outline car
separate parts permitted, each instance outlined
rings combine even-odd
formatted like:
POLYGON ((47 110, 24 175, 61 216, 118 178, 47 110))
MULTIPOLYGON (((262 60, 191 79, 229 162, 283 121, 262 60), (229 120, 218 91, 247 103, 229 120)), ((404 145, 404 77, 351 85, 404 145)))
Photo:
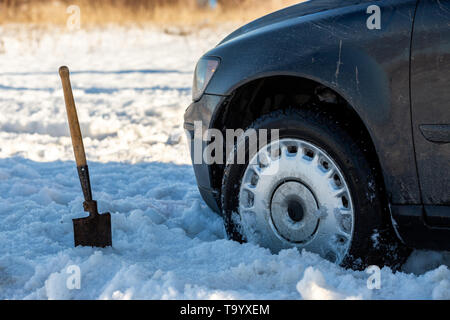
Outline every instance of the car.
POLYGON ((194 169, 200 192, 206 203, 223 217, 228 238, 241 242, 249 241, 276 252, 291 248, 310 251, 342 266, 357 269, 373 265, 399 268, 413 248, 450 251, 450 1, 428 0, 339 1, 335 0, 312 0, 295 5, 261 18, 242 27, 229 35, 199 60, 194 76, 193 102, 185 112, 184 127, 189 137, 194 169), (254 131, 259 139, 269 131, 277 131, 276 138, 256 146, 248 133, 254 131), (228 135, 229 130, 240 132, 226 141, 223 148, 209 146, 220 140, 218 134, 228 135), (238 152, 244 152, 245 160, 240 163, 235 161, 238 152))

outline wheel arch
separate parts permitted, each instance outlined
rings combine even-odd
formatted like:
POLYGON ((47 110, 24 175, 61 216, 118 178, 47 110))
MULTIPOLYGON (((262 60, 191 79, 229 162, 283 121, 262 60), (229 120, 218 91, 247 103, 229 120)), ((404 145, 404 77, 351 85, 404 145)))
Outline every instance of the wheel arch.
MULTIPOLYGON (((337 120, 351 136, 360 141, 367 153, 367 157, 372 161, 380 176, 380 182, 386 195, 386 185, 381 162, 370 130, 356 109, 344 98, 342 94, 315 79, 291 73, 283 74, 265 74, 242 83, 234 88, 230 95, 214 112, 210 127, 223 131, 227 129, 245 129, 258 118, 270 112, 291 108, 314 108, 319 112, 324 112, 331 116, 335 116, 337 120), (241 115, 236 118, 236 114, 241 115)), ((213 165, 211 168, 213 189, 221 190, 224 165, 213 165)), ((387 196, 384 203, 388 205, 387 196)))

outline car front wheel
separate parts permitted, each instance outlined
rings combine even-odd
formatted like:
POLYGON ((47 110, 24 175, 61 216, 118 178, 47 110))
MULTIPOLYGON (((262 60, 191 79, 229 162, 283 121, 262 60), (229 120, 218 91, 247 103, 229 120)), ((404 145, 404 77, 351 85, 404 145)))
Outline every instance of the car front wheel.
POLYGON ((246 131, 254 130, 259 137, 262 131, 278 130, 278 138, 256 148, 251 148, 250 133, 241 136, 227 162, 222 183, 222 207, 226 229, 230 238, 241 242, 248 241, 270 249, 274 252, 293 247, 314 252, 331 261, 347 267, 360 269, 372 264, 398 267, 403 261, 407 252, 399 243, 393 233, 386 207, 383 203, 383 189, 377 171, 360 144, 336 123, 332 116, 312 110, 277 111, 262 117, 254 122, 246 131), (236 163, 236 156, 240 151, 246 154, 245 163, 236 163))

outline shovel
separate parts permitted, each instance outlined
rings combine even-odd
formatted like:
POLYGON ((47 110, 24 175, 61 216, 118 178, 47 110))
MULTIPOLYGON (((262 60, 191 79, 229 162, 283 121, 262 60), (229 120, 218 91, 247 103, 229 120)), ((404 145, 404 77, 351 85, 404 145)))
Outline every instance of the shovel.
POLYGON ((80 246, 103 247, 112 246, 111 223, 111 217, 110 213, 98 214, 97 202, 93 200, 88 169, 83 142, 79 124, 74 100, 69 75, 69 70, 66 66, 62 66, 59 70, 63 88, 67 114, 78 173, 85 201, 83 202, 84 211, 89 212, 89 216, 85 218, 73 219, 74 235, 75 246, 80 246))

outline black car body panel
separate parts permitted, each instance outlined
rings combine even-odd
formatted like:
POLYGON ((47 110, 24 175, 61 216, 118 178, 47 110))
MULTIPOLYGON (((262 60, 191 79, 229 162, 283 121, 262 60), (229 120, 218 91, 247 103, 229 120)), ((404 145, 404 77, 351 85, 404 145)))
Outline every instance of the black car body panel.
POLYGON ((346 6, 352 6, 356 4, 374 2, 370 0, 350 0, 346 1, 338 0, 318 0, 314 1, 310 1, 281 10, 256 20, 240 28, 232 33, 223 40, 222 40, 221 44, 229 41, 237 37, 250 32, 254 30, 269 26, 279 22, 283 22, 287 20, 296 18, 338 8, 340 9, 346 6))
POLYGON ((411 77, 411 95, 413 126, 418 171, 423 197, 423 204, 428 205, 450 205, 450 78, 450 1, 420 1, 416 14, 414 32, 412 40, 411 77))
MULTIPOLYGON (((205 201, 215 212, 220 213, 218 191, 212 188, 211 167, 203 163, 199 164, 196 164, 193 157, 194 153, 194 138, 195 122, 200 122, 202 125, 200 135, 209 127, 214 112, 221 104, 224 98, 216 95, 209 95, 205 94, 198 102, 192 104, 185 112, 185 121, 184 128, 188 133, 194 171, 201 195, 205 201)), ((206 144, 202 139, 201 144, 203 150, 206 144)))
MULTIPOLYGON (((334 90, 351 105, 364 123, 374 143, 382 170, 390 204, 403 208, 413 207, 412 215, 417 216, 417 207, 421 207, 420 222, 425 227, 428 212, 439 212, 445 218, 450 218, 450 193, 449 189, 450 145, 445 139, 450 121, 450 90, 446 89, 450 82, 450 3, 434 0, 332 1, 313 0, 286 9, 262 18, 239 29, 223 40, 220 44, 204 56, 220 57, 221 63, 201 100, 191 105, 185 116, 185 122, 191 124, 196 120, 202 120, 207 127, 222 111, 222 106, 237 88, 260 78, 283 75, 299 77, 312 80, 334 90), (371 3, 379 6, 382 14, 381 29, 370 30, 365 24, 369 15, 366 10, 371 3), (426 134, 442 139, 438 143, 428 140, 426 134), (433 206, 441 206, 443 210, 433 210, 433 206), (414 21, 417 14, 416 26, 414 21)), ((218 191, 211 188, 211 168, 205 165, 196 167, 197 176, 202 194, 209 193, 208 199, 218 199, 218 191)), ((403 220, 408 210, 401 209, 403 220)), ((219 211, 218 204, 212 209, 219 211)))
POLYGON ((353 106, 369 130, 380 157, 380 161, 385 173, 385 182, 391 192, 391 202, 398 204, 420 204, 420 193, 417 173, 409 168, 415 168, 412 136, 410 127, 409 74, 409 62, 411 34, 415 4, 415 0, 396 1, 377 1, 382 7, 383 16, 388 17, 381 30, 370 30, 366 28, 367 13, 367 3, 353 5, 279 22, 247 33, 222 44, 210 51, 209 55, 223 57, 221 65, 207 88, 209 94, 229 95, 238 87, 257 78, 275 75, 292 75, 314 80, 336 91, 353 106))

